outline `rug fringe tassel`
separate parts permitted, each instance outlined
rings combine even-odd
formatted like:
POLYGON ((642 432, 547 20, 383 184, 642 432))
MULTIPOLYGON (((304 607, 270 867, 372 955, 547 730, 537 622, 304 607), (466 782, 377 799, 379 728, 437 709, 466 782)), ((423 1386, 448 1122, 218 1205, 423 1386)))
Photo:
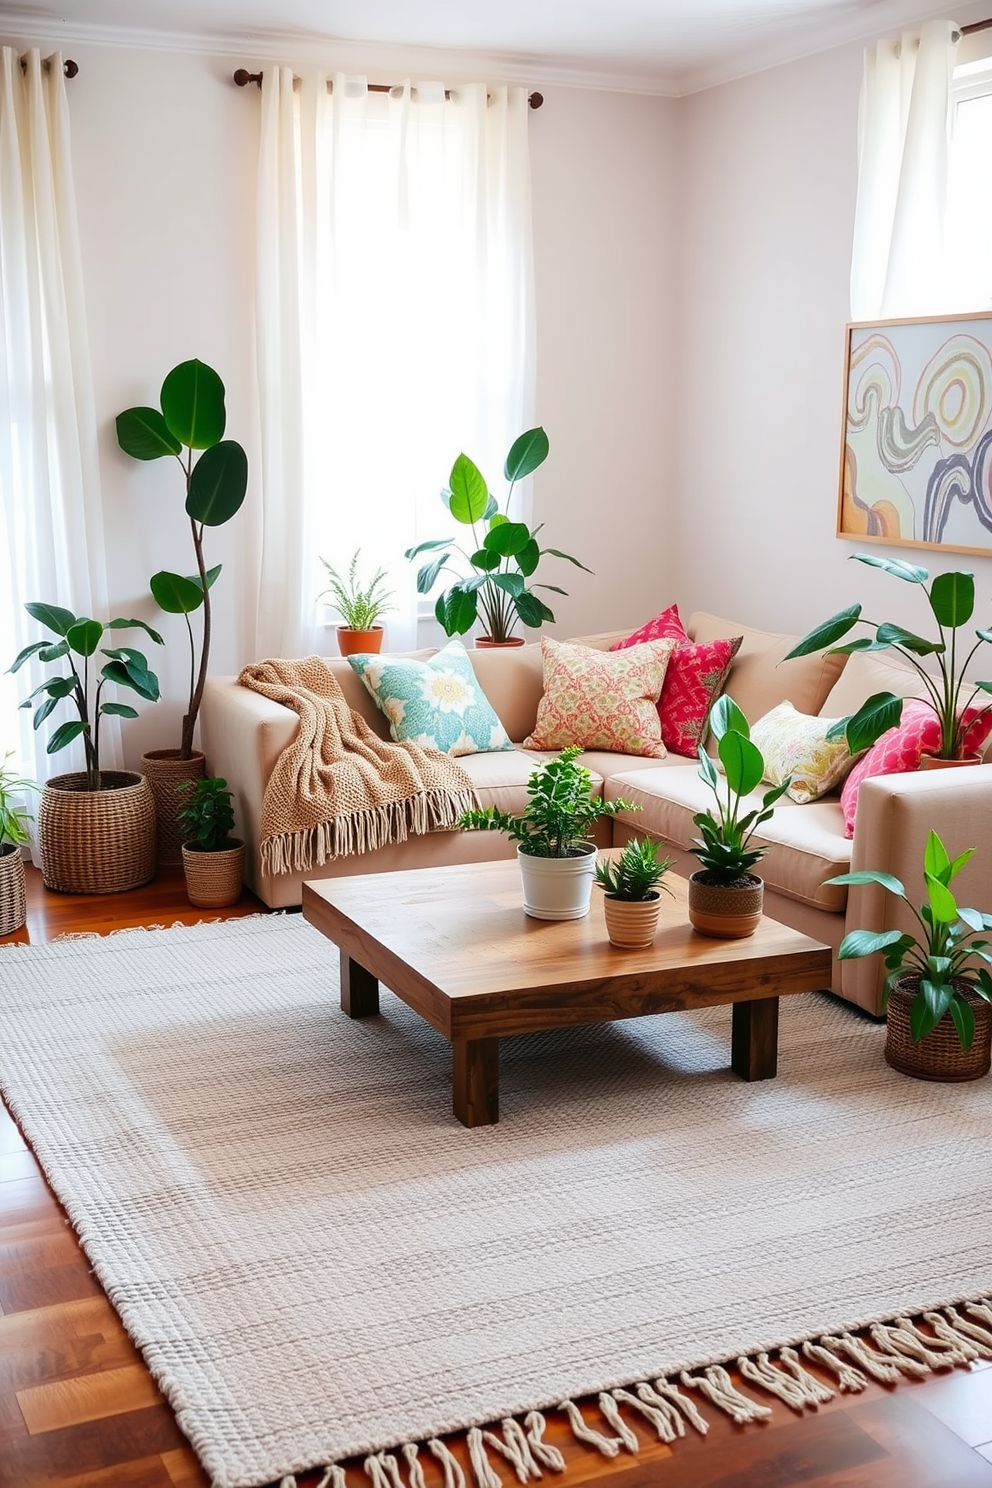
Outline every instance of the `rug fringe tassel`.
POLYGON ((547 1424, 544 1415, 538 1411, 532 1411, 526 1415, 524 1424, 532 1454, 541 1465, 557 1473, 564 1472, 566 1465, 566 1460, 559 1449, 543 1439, 547 1424))
POLYGON ((778 1364, 772 1363, 767 1352, 759 1353, 754 1361, 743 1355, 736 1360, 742 1376, 760 1388, 781 1400, 790 1408, 801 1415, 807 1407, 815 1410, 823 1403, 835 1397, 835 1392, 818 1381, 803 1368, 794 1350, 782 1349, 778 1364))
POLYGON ((418 1445, 412 1441, 403 1444, 401 1450, 408 1466, 410 1488, 427 1488, 422 1466, 419 1460, 418 1445))
MULTIPOLYGON (((700 1434, 705 1436, 709 1428, 708 1424, 692 1400, 680 1392, 677 1385, 663 1378, 659 1378, 654 1381, 653 1388, 645 1384, 637 1386, 637 1393, 653 1404, 658 1395, 672 1404, 683 1418, 700 1434)), ((684 1435, 684 1431, 679 1431, 679 1435, 684 1435)))
POLYGON ((558 1408, 567 1415, 573 1436, 579 1441, 592 1446, 604 1456, 611 1459, 617 1457, 623 1444, 622 1440, 615 1438, 607 1438, 586 1424, 579 1407, 572 1400, 564 1400, 558 1408))
POLYGON ((344 1469, 336 1464, 330 1464, 325 1469, 324 1475, 315 1488, 347 1488, 347 1481, 344 1469))
POLYGON ((523 1428, 514 1418, 506 1418, 501 1422, 502 1438, 488 1430, 482 1431, 482 1438, 486 1444, 505 1458, 513 1468, 517 1478, 523 1484, 527 1484, 532 1479, 541 1479, 543 1475, 531 1447, 531 1443, 523 1428))
POLYGON ((673 1442, 679 1434, 684 1435, 684 1426, 674 1407, 660 1397, 656 1397, 657 1403, 652 1402, 638 1387, 636 1395, 625 1389, 616 1389, 612 1391, 613 1398, 620 1404, 625 1404, 642 1415, 654 1428, 659 1440, 667 1444, 673 1442))
POLYGON ((944 1315, 934 1312, 924 1313, 924 1320, 928 1322, 938 1336, 970 1343, 975 1349, 978 1356, 987 1359, 992 1359, 992 1332, 961 1317, 955 1308, 947 1307, 944 1315))
POLYGON ((717 1407, 730 1416, 736 1424, 744 1425, 754 1421, 767 1419, 772 1413, 771 1407, 761 1405, 742 1394, 734 1387, 726 1370, 721 1366, 708 1366, 701 1376, 693 1376, 682 1370, 680 1381, 686 1386, 700 1391, 717 1407))
POLYGON ((445 1443, 434 1437, 427 1442, 428 1448, 441 1465, 444 1476, 444 1483, 443 1488, 466 1488, 466 1481, 462 1468, 445 1443))
POLYGON ((503 1481, 493 1468, 486 1453, 483 1430, 474 1426, 467 1433, 466 1438, 470 1461, 477 1484, 477 1488, 503 1488, 503 1481))

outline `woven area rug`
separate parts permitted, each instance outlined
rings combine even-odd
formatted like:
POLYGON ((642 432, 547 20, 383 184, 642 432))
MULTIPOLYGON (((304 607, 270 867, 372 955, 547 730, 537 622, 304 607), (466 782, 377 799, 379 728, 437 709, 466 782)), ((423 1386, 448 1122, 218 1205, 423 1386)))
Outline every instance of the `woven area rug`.
POLYGON ((384 995, 382 1016, 355 1024, 337 1008, 337 951, 297 915, 96 938, 0 952, 0 1083, 112 1299, 207 1469, 222 1488, 264 1484, 295 1471, 824 1333, 972 1298, 992 1290, 992 1105, 989 1083, 936 1087, 897 1076, 882 1061, 883 1030, 821 995, 783 1000, 779 1078, 750 1086, 729 1073, 730 1009, 669 1015, 504 1042, 499 1126, 466 1131, 450 1115, 450 1048, 397 999, 384 995))

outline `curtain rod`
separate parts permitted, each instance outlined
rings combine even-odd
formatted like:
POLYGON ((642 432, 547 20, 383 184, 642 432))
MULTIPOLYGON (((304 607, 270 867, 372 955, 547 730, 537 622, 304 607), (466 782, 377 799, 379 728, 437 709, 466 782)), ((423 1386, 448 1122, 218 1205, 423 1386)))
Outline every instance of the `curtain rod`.
MULTIPOLYGON (((233 79, 237 86, 242 88, 253 82, 261 89, 263 76, 262 72, 253 73, 244 68, 238 68, 233 75, 233 79)), ((528 94, 528 102, 531 109, 539 109, 544 101, 543 95, 538 92, 528 94)), ((377 84, 367 84, 367 91, 374 93, 390 93, 395 85, 377 84)), ((450 99, 450 92, 446 90, 445 97, 450 99)))
POLYGON ((992 17, 985 20, 960 26, 959 30, 962 36, 982 31, 987 29, 992 28, 992 17))
MULTIPOLYGON (((71 79, 77 77, 79 70, 79 65, 72 59, 65 59, 63 66, 63 71, 66 78, 71 79)), ((42 67, 47 69, 52 59, 45 57, 42 61, 42 67)), ((22 58, 20 61, 22 71, 26 71, 27 62, 22 58)))

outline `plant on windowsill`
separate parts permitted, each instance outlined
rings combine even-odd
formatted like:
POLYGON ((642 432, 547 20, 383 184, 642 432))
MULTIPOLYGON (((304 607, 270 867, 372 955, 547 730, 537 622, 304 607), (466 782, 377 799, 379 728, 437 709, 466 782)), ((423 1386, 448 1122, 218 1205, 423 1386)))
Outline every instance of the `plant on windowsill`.
POLYGON ((493 807, 465 812, 457 825, 466 830, 502 831, 518 845, 517 854, 522 876, 525 914, 533 918, 554 920, 580 918, 588 914, 595 871, 596 848, 587 835, 598 819, 639 808, 621 799, 611 802, 594 795, 590 772, 575 762, 583 750, 574 745, 534 770, 528 783, 528 806, 518 815, 493 807))
POLYGON ((538 545, 539 526, 531 529, 524 523, 510 520, 508 512, 515 483, 534 472, 548 456, 549 442, 543 427, 524 432, 514 442, 504 463, 504 476, 510 482, 503 511, 476 465, 462 452, 456 461, 441 497, 454 520, 472 529, 471 553, 451 538, 426 541, 407 550, 405 556, 411 560, 430 550, 435 555, 417 571, 417 592, 428 595, 441 573, 451 573, 448 560, 457 555, 472 573, 455 581, 436 599, 435 616, 449 637, 467 633, 481 616, 485 633, 478 645, 522 645, 524 638, 512 635, 518 620, 533 629, 554 620, 554 614, 534 590, 539 589, 565 595, 566 591, 552 584, 528 584, 544 555, 559 557, 590 574, 583 563, 558 549, 538 545))
POLYGON ((184 837, 182 857, 189 901, 197 907, 225 907, 236 903, 241 896, 245 851, 245 842, 232 836, 235 824, 231 793, 223 777, 205 777, 183 782, 177 788, 177 794, 187 797, 178 809, 177 818, 184 837))
POLYGON ((47 754, 56 754, 79 738, 85 753, 85 771, 50 778, 44 785, 38 819, 38 843, 45 886, 70 893, 118 892, 148 882, 155 872, 155 803, 145 776, 132 772, 102 770, 100 724, 103 716, 138 717, 134 706, 103 698, 106 686, 128 689, 149 702, 159 698, 159 678, 149 669, 145 654, 130 646, 100 647, 105 632, 140 628, 158 645, 163 638, 141 619, 115 618, 105 623, 76 615, 62 607, 32 601, 25 606, 29 614, 56 637, 27 645, 9 668, 14 673, 33 655, 46 664, 66 660, 70 670, 39 685, 20 706, 29 709, 41 694, 32 719, 35 730, 65 700, 77 715, 57 728, 48 743, 47 754), (107 662, 93 661, 98 652, 107 662))
POLYGON ((885 1059, 895 1070, 919 1078, 958 1082, 982 1077, 992 1066, 992 976, 989 971, 992 942, 982 934, 992 929, 992 915, 958 906, 949 884, 976 852, 970 847, 952 861, 937 832, 929 831, 923 862, 927 899, 919 907, 910 900, 901 881, 885 872, 865 870, 837 876, 826 882, 841 885, 876 884, 905 902, 923 931, 921 937, 894 929, 881 932, 854 930, 845 935, 837 954, 840 961, 882 953, 888 973, 883 992, 883 1005, 888 1011, 885 1059))
POLYGON ((651 838, 630 840, 618 855, 597 862, 595 880, 605 891, 604 914, 610 943, 620 948, 637 948, 651 944, 657 931, 661 901, 660 891, 671 892, 662 880, 675 863, 671 857, 658 858, 659 844, 651 838))
POLYGON ((24 925, 26 918, 26 893, 24 867, 21 848, 29 840, 28 825, 30 814, 17 800, 26 790, 38 790, 34 782, 18 777, 11 765, 12 752, 8 752, 0 762, 0 937, 12 934, 24 925))
MULTIPOLYGON (((935 758, 945 762, 978 763, 981 757, 970 748, 969 733, 981 731, 983 721, 992 722, 992 702, 970 715, 969 710, 980 693, 992 693, 992 681, 967 681, 966 671, 981 646, 992 643, 992 629, 975 630, 977 640, 966 649, 963 639, 959 655, 959 633, 971 621, 975 606, 975 581, 972 573, 955 572, 938 575, 931 582, 928 570, 903 561, 861 553, 850 555, 854 560, 880 569, 908 583, 923 586, 937 628, 938 640, 928 640, 892 622, 875 623, 864 618, 860 603, 841 611, 804 636, 784 660, 804 656, 826 648, 829 656, 894 649, 920 676, 926 700, 940 723, 940 745, 935 758), (859 621, 870 627, 874 634, 835 646, 859 621), (937 672, 929 672, 923 661, 932 657, 937 672)), ((901 721, 903 700, 891 693, 878 693, 869 698, 855 714, 837 721, 827 738, 846 737, 852 756, 873 745, 881 735, 901 721)))
POLYGON ((392 592, 384 589, 386 571, 380 567, 366 584, 358 578, 357 568, 360 550, 356 550, 350 561, 347 573, 344 577, 324 558, 320 559, 326 571, 329 587, 318 596, 318 600, 328 597, 343 622, 337 629, 339 653, 343 656, 380 652, 384 633, 380 618, 396 607, 391 604, 392 592))
POLYGON ((717 807, 692 817, 701 835, 688 850, 700 860, 701 867, 689 879, 689 921, 698 932, 719 938, 742 938, 754 933, 762 916, 763 880, 751 871, 769 849, 751 844, 758 825, 771 818, 773 805, 786 793, 792 777, 765 793, 757 807, 742 813, 743 800, 762 782, 765 765, 760 751, 750 738, 749 724, 740 708, 726 693, 717 700, 710 711, 709 724, 724 773, 723 780, 710 756, 701 747, 699 776, 713 791, 717 807))

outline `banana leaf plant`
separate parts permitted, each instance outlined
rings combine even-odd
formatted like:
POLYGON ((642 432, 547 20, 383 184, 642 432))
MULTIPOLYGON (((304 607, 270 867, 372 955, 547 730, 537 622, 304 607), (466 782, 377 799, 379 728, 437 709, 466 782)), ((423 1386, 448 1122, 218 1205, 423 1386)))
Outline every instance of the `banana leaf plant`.
POLYGON ((159 683, 143 653, 130 646, 101 647, 100 643, 107 631, 142 629, 154 643, 162 645, 161 635, 139 619, 115 618, 105 623, 75 615, 66 608, 32 601, 24 606, 29 614, 57 638, 31 643, 18 654, 9 670, 15 673, 32 655, 45 664, 67 660, 69 671, 40 684, 20 706, 25 709, 34 706, 33 726, 36 731, 62 700, 68 700, 78 716, 58 726, 45 748, 48 754, 56 754, 80 737, 84 746, 87 790, 98 791, 102 788, 100 756, 100 719, 107 714, 136 719, 138 711, 128 703, 103 699, 105 685, 128 689, 147 701, 159 700, 159 683), (101 666, 94 658, 98 650, 108 660, 101 666))
POLYGON ((556 617, 535 591, 539 589, 564 595, 568 592, 553 584, 528 584, 544 555, 555 556, 591 573, 580 561, 556 548, 539 546, 540 529, 511 519, 508 514, 514 486, 540 466, 549 454, 549 440, 543 428, 538 427, 521 434, 513 443, 504 463, 504 476, 509 483, 504 510, 489 491, 486 479, 464 452, 457 457, 441 499, 455 521, 471 529, 471 543, 463 547, 455 537, 426 541, 405 551, 408 561, 430 551, 434 556, 417 571, 417 592, 429 595, 440 575, 456 573, 451 561, 457 558, 472 571, 449 585, 436 600, 435 615, 448 636, 466 634, 481 616, 486 636, 496 643, 510 639, 518 620, 535 629, 556 617))
MULTIPOLYGON (((982 645, 992 644, 992 629, 975 629, 976 640, 970 644, 959 634, 971 622, 975 607, 975 578, 970 572, 950 572, 931 578, 927 569, 909 563, 869 554, 852 554, 852 559, 887 572, 907 583, 922 586, 937 627, 937 639, 928 639, 892 622, 875 623, 863 616, 860 603, 843 610, 812 630, 783 659, 801 657, 826 648, 830 656, 895 649, 915 670, 922 681, 925 699, 934 710, 941 727, 940 758, 957 759, 965 752, 965 736, 976 719, 965 720, 966 712, 980 694, 992 694, 992 681, 971 681, 965 674, 982 645), (836 645, 859 622, 867 625, 874 634, 836 645)), ((827 738, 845 737, 852 755, 871 747, 881 735, 900 722, 904 699, 887 692, 872 695, 856 713, 835 723, 827 738)), ((991 702, 980 713, 992 715, 991 702)))
POLYGON ((116 417, 117 442, 125 453, 144 462, 170 456, 177 460, 183 475, 185 496, 197 571, 188 576, 162 570, 150 579, 151 593, 164 612, 182 615, 187 626, 190 660, 189 699, 182 726, 180 759, 192 757, 194 732, 208 669, 212 626, 211 588, 222 570, 220 565, 207 569, 203 546, 204 528, 221 526, 236 514, 246 497, 248 474, 247 454, 238 442, 223 438, 226 426, 225 387, 217 372, 197 359, 183 362, 170 372, 161 387, 160 408, 134 407, 116 417), (203 607, 199 657, 190 616, 203 607))

